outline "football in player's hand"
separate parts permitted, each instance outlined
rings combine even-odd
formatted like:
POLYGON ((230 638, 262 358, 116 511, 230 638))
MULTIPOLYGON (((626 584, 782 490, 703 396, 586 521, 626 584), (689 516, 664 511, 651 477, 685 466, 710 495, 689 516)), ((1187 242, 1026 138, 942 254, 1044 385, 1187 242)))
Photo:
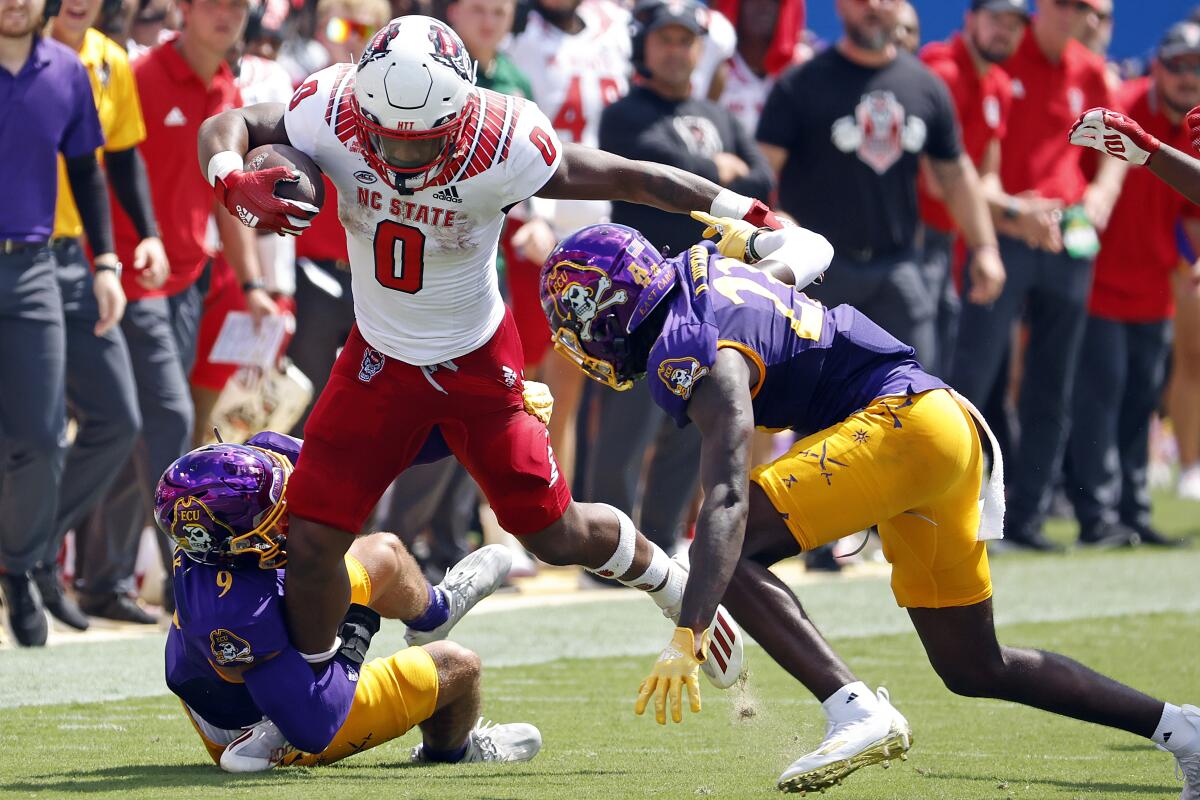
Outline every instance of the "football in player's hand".
POLYGON ((299 181, 281 181, 276 184, 274 193, 281 198, 308 203, 318 208, 322 207, 325 197, 325 188, 321 170, 308 155, 290 146, 278 144, 267 144, 254 149, 245 155, 245 172, 251 172, 278 167, 285 167, 299 175, 299 181))

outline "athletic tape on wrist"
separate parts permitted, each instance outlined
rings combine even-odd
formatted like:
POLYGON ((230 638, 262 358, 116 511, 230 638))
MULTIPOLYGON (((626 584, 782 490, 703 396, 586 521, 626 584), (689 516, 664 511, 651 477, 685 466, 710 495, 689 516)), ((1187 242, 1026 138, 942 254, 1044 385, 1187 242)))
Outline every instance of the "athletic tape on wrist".
POLYGON ((622 510, 610 505, 597 502, 595 505, 608 509, 617 517, 619 524, 619 539, 617 547, 610 559, 602 565, 589 571, 602 577, 610 578, 622 576, 631 568, 634 558, 637 532, 633 522, 622 510))
POLYGON ((714 217, 726 217, 740 221, 749 212, 754 202, 752 198, 740 195, 728 189, 723 189, 712 202, 709 212, 714 217))
POLYGON ((243 169, 243 158, 235 152, 227 150, 214 154, 207 165, 207 176, 210 184, 215 186, 216 180, 225 178, 231 171, 243 169))
POLYGON ((342 646, 342 640, 340 636, 335 638, 333 645, 326 651, 314 654, 300 653, 301 657, 309 664, 319 664, 329 660, 337 653, 342 646))

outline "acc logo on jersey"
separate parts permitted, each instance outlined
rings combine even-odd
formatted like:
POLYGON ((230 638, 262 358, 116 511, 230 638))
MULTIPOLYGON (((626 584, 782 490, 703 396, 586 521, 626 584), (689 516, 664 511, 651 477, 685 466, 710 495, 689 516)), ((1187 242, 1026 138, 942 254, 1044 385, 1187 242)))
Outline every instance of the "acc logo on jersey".
POLYGON ((689 399, 695 384, 698 380, 709 374, 709 369, 700 365, 697 359, 689 357, 685 358, 663 360, 660 365, 657 372, 658 376, 672 393, 684 399, 689 399))
POLYGON ((218 521, 207 506, 200 500, 191 496, 185 496, 176 501, 173 511, 173 519, 170 534, 178 546, 185 551, 197 554, 205 554, 217 547, 219 542, 233 537, 235 533, 230 527, 218 521))
POLYGON ((366 184, 372 184, 377 182, 378 178, 373 172, 366 170, 361 170, 354 173, 354 177, 360 182, 366 184))
POLYGON ((614 305, 627 302, 628 296, 624 288, 611 293, 612 281, 605 271, 592 267, 585 267, 568 262, 559 262, 552 270, 548 283, 559 311, 566 320, 580 324, 580 338, 585 341, 593 341, 591 326, 601 312, 614 305), (594 276, 594 289, 591 281, 586 285, 577 280, 571 280, 559 267, 567 267, 594 276))
POLYGON ((383 368, 387 359, 382 353, 375 349, 369 346, 365 348, 358 376, 359 380, 365 383, 369 383, 383 368))
POLYGON ((399 24, 393 21, 378 31, 365 49, 357 67, 359 71, 368 63, 388 56, 390 42, 399 34, 399 24))
POLYGON ((255 660, 249 643, 235 634, 223 628, 219 628, 210 632, 210 650, 215 660, 219 666, 226 666, 239 663, 250 663, 255 660))
POLYGON ((429 38, 433 46, 432 59, 454 70, 463 80, 473 83, 475 78, 470 57, 457 35, 440 22, 433 21, 429 26, 429 38))

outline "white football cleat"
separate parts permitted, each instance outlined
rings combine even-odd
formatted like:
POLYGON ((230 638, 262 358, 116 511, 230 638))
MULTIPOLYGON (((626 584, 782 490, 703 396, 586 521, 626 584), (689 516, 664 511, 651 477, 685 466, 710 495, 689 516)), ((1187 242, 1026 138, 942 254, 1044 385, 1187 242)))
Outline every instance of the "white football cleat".
POLYGON ((778 780, 778 789, 787 792, 804 792, 824 789, 836 785, 857 769, 878 763, 887 768, 893 758, 905 759, 912 742, 911 730, 905 718, 891 704, 887 690, 881 687, 877 692, 879 707, 868 716, 844 723, 829 726, 824 740, 816 750, 793 762, 778 780))
MULTIPOLYGON (((506 763, 531 761, 542 747, 542 738, 539 730, 531 724, 521 723, 496 724, 483 721, 482 716, 468 736, 466 751, 461 760, 454 763, 480 763, 485 762, 506 763)), ((412 761, 416 763, 429 763, 425 757, 422 743, 412 750, 412 761)))
MULTIPOLYGON (((702 670, 711 684, 720 689, 727 689, 736 683, 742 672, 744 665, 743 638, 736 622, 722 605, 718 605, 713 621, 709 629, 710 635, 709 657, 700 665, 702 670)), ((664 616, 677 624, 682 608, 682 598, 677 605, 662 608, 664 616)), ((670 559, 686 573, 691 569, 685 553, 679 553, 670 559)))
POLYGON ((1176 488, 1177 494, 1181 499, 1200 501, 1200 465, 1192 465, 1181 470, 1176 488))
POLYGON ((266 719, 247 728, 244 733, 228 745, 223 752, 220 759, 220 766, 225 772, 238 773, 260 772, 276 767, 289 755, 296 752, 272 721, 266 719))
POLYGON ((408 630, 404 638, 410 646, 417 646, 445 639, 451 630, 480 600, 496 591, 510 571, 512 564, 512 555, 508 548, 502 545, 494 544, 480 548, 457 563, 448 571, 438 587, 444 594, 450 609, 449 617, 443 624, 429 631, 408 630))
MULTIPOLYGON (((1182 777, 1185 784, 1179 800, 1200 800, 1200 738, 1194 738, 1191 750, 1174 754, 1176 761, 1176 775, 1182 777)), ((1189 705, 1182 705, 1181 710, 1182 717, 1192 726, 1195 735, 1200 736, 1200 708, 1189 705)), ((1159 744, 1159 749, 1166 749, 1159 744)))

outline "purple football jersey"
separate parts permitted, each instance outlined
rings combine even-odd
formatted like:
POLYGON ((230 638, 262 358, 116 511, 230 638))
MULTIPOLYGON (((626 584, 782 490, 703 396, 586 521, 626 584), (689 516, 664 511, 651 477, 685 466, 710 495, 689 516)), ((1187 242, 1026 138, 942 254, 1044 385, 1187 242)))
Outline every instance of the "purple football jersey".
POLYGON ((670 260, 680 277, 679 286, 666 301, 669 306, 663 330, 652 349, 646 366, 652 397, 681 427, 689 424, 686 408, 696 384, 712 370, 719 347, 738 349, 758 365, 761 380, 752 389, 755 425, 765 429, 794 429, 802 436, 827 428, 870 404, 877 397, 911 394, 948 386, 919 367, 914 349, 896 339, 850 305, 828 308, 756 268, 719 256, 711 243, 705 241, 670 260))

